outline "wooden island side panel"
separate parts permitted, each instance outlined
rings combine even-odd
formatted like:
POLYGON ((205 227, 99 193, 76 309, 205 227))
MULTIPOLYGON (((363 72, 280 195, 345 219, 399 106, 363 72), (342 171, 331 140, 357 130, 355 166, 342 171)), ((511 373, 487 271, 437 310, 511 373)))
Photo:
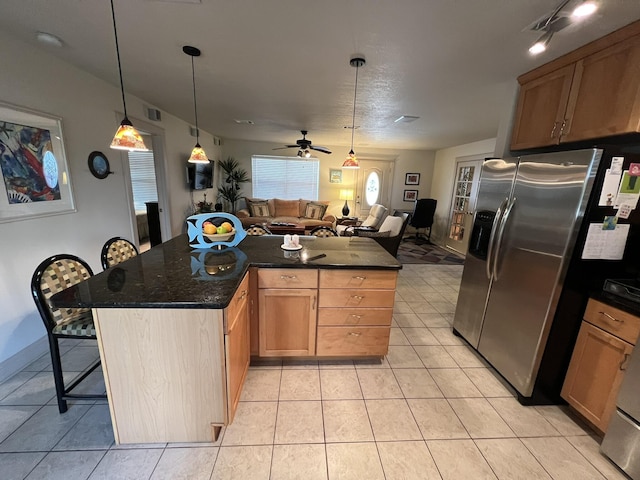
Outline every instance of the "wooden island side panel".
POLYGON ((116 443, 211 442, 215 436, 213 427, 225 424, 227 419, 225 360, 222 310, 176 309, 107 309, 93 310, 100 352, 116 443))

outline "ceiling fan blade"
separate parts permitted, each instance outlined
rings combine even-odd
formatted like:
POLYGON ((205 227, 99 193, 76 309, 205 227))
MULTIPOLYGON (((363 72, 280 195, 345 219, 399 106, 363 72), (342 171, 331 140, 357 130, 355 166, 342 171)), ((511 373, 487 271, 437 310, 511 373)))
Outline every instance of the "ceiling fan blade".
POLYGON ((274 148, 271 150, 277 150, 293 148, 299 148, 298 145, 289 145, 282 147, 274 148))
POLYGON ((332 153, 328 148, 321 146, 314 146, 312 145, 308 147, 312 149, 312 150, 316 150, 321 152, 324 153, 330 154, 332 153))

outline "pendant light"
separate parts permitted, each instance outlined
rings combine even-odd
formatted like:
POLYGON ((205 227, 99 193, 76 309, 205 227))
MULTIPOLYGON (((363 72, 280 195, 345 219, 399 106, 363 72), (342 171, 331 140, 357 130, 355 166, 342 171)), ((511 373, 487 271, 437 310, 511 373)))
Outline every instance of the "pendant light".
POLYGON ((353 149, 355 125, 356 97, 357 97, 358 71, 360 67, 365 65, 365 59, 361 57, 355 57, 350 60, 350 65, 356 68, 355 84, 354 95, 353 112, 352 117, 352 128, 351 149, 349 152, 347 157, 343 163, 342 168, 351 169, 359 169, 359 163, 357 158, 353 149))
POLYGON ((134 151, 149 151, 140 134, 133 126, 127 115, 127 112, 120 57, 113 0, 111 0, 111 8, 114 32, 116 50, 122 98, 124 113, 124 117, 111 143, 110 147, 116 149, 134 151))
POLYGON ((201 52, 198 48, 191 46, 183 46, 183 52, 191 57, 192 71, 193 94, 194 104, 195 123, 196 135, 196 144, 191 153, 188 163, 209 163, 209 160, 204 150, 199 143, 199 134, 197 110, 196 93, 195 79, 194 58, 200 56, 201 52))

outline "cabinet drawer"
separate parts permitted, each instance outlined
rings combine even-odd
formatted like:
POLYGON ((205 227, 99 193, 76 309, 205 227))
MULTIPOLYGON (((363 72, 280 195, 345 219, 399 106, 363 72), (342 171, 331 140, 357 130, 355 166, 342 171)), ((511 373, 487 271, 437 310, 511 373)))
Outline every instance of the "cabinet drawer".
POLYGON ((365 270, 320 270, 320 288, 366 288, 395 289, 396 285, 397 271, 365 270))
POLYGON ((590 323, 593 324, 635 346, 640 330, 640 318, 621 310, 596 300, 590 298, 583 318, 590 323))
POLYGON ((319 307, 357 307, 361 308, 378 307, 387 307, 392 308, 394 303, 395 294, 395 290, 379 290, 357 289, 321 289, 319 293, 319 307))
POLYGON ((341 356, 346 355, 350 356, 354 355, 365 356, 380 356, 387 355, 390 332, 390 327, 330 327, 324 326, 318 327, 317 340, 317 347, 316 354, 319 356, 341 356))
POLYGON ((317 288, 318 282, 318 273, 316 269, 268 269, 262 268, 258 270, 258 284, 259 288, 317 288))
POLYGON ((249 291, 249 275, 246 274, 235 294, 225 311, 225 333, 228 333, 232 330, 240 312, 241 312, 248 301, 249 291))
POLYGON ((393 310, 392 308, 370 308, 366 309, 360 308, 320 308, 318 314, 318 325, 326 325, 345 326, 350 325, 391 326, 393 310))

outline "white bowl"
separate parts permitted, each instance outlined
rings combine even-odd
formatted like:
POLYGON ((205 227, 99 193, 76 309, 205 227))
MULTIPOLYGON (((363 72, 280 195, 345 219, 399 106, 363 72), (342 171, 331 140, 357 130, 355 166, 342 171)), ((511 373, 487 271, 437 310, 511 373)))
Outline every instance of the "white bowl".
POLYGON ((227 241, 232 238, 235 234, 236 230, 234 228, 231 232, 223 234, 207 234, 203 233, 203 236, 214 242, 222 242, 227 241))

